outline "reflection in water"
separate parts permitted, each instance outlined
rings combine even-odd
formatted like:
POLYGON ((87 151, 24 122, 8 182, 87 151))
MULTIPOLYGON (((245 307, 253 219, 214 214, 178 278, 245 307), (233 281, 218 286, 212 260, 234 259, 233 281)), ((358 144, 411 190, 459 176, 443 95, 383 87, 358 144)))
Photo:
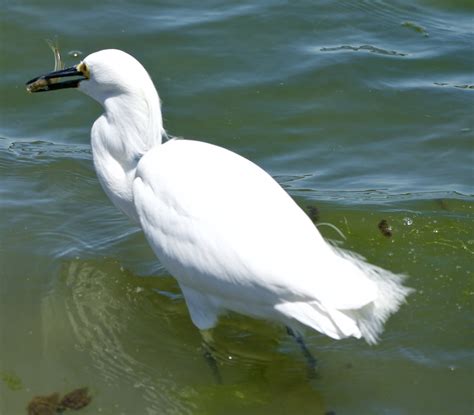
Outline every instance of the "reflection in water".
MULTIPOLYGON (((146 336, 150 329, 146 324, 152 320, 154 330, 166 333, 166 315, 173 310, 173 302, 162 296, 159 308, 153 308, 149 300, 149 294, 154 294, 148 287, 144 286, 147 282, 145 278, 134 277, 126 272, 116 262, 104 262, 98 263, 75 260, 64 264, 60 272, 62 293, 66 315, 73 330, 76 350, 87 353, 92 360, 93 370, 112 391, 116 387, 122 389, 126 385, 130 388, 142 391, 138 394, 145 400, 147 413, 177 413, 181 414, 190 413, 189 404, 183 402, 177 394, 175 383, 167 373, 162 370, 163 365, 158 360, 167 354, 162 354, 158 345, 155 356, 155 361, 147 361, 148 353, 142 353, 141 344, 146 343, 146 336)), ((163 289, 167 289, 172 281, 165 281, 163 289)), ((121 402, 121 397, 116 397, 116 401, 121 402)), ((135 396, 127 391, 126 395, 135 396)), ((152 342, 154 336, 149 336, 152 342)))
POLYGON ((266 408, 277 413, 285 413, 282 408, 290 408, 301 398, 311 413, 324 414, 322 399, 307 378, 303 359, 290 339, 282 338, 283 330, 266 323, 234 315, 223 319, 215 334, 218 363, 224 379, 224 385, 216 385, 202 355, 201 338, 191 322, 185 305, 175 280, 170 277, 156 278, 135 276, 122 268, 117 262, 109 260, 101 261, 70 260, 62 264, 56 291, 43 299, 44 349, 58 348, 56 339, 67 336, 72 337, 72 350, 67 351, 69 358, 76 355, 85 356, 85 364, 92 380, 88 385, 94 397, 91 407, 106 409, 111 405, 121 410, 116 413, 180 414, 193 413, 219 413, 223 410, 244 409, 250 413, 266 408), (282 344, 289 348, 287 354, 282 348, 282 344))

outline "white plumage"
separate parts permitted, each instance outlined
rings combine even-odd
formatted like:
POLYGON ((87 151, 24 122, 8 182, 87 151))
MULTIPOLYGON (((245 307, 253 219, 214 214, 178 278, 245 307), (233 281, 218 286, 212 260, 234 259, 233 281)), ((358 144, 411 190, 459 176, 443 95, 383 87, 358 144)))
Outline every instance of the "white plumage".
POLYGON ((336 339, 354 336, 375 344, 386 319, 399 308, 410 290, 402 285, 403 277, 369 264, 361 258, 333 247, 326 242, 306 215, 270 175, 247 159, 217 146, 197 141, 175 139, 162 143, 163 129, 159 98, 152 82, 142 65, 128 54, 117 50, 105 50, 89 55, 77 68, 88 78, 79 82, 79 89, 101 103, 105 111, 94 124, 91 135, 94 165, 103 188, 115 205, 140 225, 159 260, 179 282, 194 324, 202 330, 214 327, 220 314, 228 310, 259 318, 280 322, 299 332, 304 325, 336 339))

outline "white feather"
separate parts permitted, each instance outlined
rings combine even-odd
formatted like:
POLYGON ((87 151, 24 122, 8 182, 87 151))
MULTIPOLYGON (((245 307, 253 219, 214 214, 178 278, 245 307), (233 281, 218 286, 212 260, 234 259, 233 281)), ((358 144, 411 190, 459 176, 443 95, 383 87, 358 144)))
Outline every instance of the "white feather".
POLYGON ((293 327, 306 326, 336 339, 352 336, 358 338, 362 336, 370 343, 375 343, 387 317, 396 311, 411 290, 402 286, 402 277, 366 263, 363 259, 333 247, 326 242, 306 215, 270 175, 248 160, 223 148, 197 141, 173 139, 162 144, 163 129, 158 95, 148 75, 135 59, 120 51, 109 50, 95 53, 84 59, 90 73, 90 80, 81 82, 81 89, 103 105, 105 112, 95 123, 92 132, 92 143, 94 162, 101 184, 114 203, 130 217, 140 223, 148 241, 159 259, 180 284, 194 324, 201 329, 214 328, 220 314, 229 310, 260 318, 270 319, 293 327))

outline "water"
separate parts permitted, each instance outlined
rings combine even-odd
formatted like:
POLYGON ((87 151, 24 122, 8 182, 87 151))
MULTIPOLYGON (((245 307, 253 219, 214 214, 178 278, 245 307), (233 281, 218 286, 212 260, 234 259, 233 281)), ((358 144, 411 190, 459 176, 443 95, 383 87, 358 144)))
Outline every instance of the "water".
POLYGON ((474 59, 473 42, 474 7, 470 1, 362 2, 264 1, 235 3, 222 1, 183 2, 119 1, 71 3, 29 0, 4 3, 1 30, 0 190, 1 194, 0 313, 0 413, 7 415, 23 414, 31 397, 88 386, 94 398, 81 414, 325 414, 472 414, 474 283, 472 269, 474 59), (381 266, 410 275, 409 285, 418 290, 388 323, 380 344, 372 348, 357 340, 335 342, 314 333, 306 340, 320 362, 318 379, 307 380, 304 358, 282 328, 235 315, 224 318, 214 334, 224 385, 216 385, 202 357, 201 339, 190 319, 176 283, 154 258, 141 233, 117 212, 100 189, 90 159, 89 128, 100 112, 98 105, 75 91, 28 95, 23 83, 53 67, 53 57, 44 41, 57 38, 68 65, 98 49, 116 47, 134 54, 149 70, 163 99, 166 128, 173 134, 219 144, 244 155, 268 170, 303 207, 318 206, 320 221, 333 223, 347 236, 345 242, 332 228, 321 226, 321 233, 381 266), (376 225, 384 218, 392 229, 392 237, 383 236, 376 225))

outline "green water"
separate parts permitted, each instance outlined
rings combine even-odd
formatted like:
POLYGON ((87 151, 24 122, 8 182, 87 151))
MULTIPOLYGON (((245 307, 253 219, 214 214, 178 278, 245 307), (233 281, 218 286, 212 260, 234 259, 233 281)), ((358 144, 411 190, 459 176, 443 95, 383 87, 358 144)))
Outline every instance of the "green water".
POLYGON ((69 2, 28 0, 3 2, 1 21, 0 88, 0 414, 22 415, 31 397, 88 386, 93 402, 77 414, 326 414, 471 414, 474 409, 472 386, 474 382, 473 251, 474 6, 470 1, 283 1, 237 2, 206 0, 201 2, 141 1, 69 2), (315 333, 306 340, 319 362, 318 378, 309 380, 301 353, 282 328, 232 314, 223 319, 214 334, 223 385, 217 385, 202 356, 201 337, 191 322, 177 284, 154 257, 142 234, 111 205, 99 186, 91 162, 88 130, 101 111, 97 104, 74 90, 32 95, 25 93, 24 82, 53 68, 53 57, 44 41, 57 38, 68 65, 92 52, 109 47, 124 49, 138 58, 148 69, 162 97, 166 127, 172 134, 216 143, 244 155, 268 170, 303 207, 318 206, 320 221, 333 223, 346 235, 345 241, 330 227, 320 226, 321 233, 388 269, 409 274, 408 284, 418 290, 388 323, 379 345, 372 347, 353 339, 336 342, 315 333), (384 218, 392 228, 392 238, 383 236, 376 225, 384 218))

